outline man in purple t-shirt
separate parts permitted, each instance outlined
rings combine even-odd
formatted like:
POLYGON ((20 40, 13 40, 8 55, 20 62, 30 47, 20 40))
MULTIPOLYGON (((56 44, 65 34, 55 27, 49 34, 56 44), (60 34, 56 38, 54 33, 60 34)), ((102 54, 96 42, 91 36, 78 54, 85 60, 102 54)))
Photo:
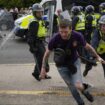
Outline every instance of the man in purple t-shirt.
POLYGON ((86 42, 80 33, 73 31, 71 26, 72 26, 70 21, 66 19, 60 21, 59 26, 59 31, 50 41, 48 45, 48 47, 44 55, 42 65, 41 71, 40 78, 44 79, 46 74, 46 70, 45 69, 47 60, 48 62, 48 58, 49 56, 51 51, 52 53, 53 49, 55 53, 54 52, 55 60, 54 58, 58 71, 65 82, 70 90, 73 96, 78 104, 79 105, 85 105, 84 102, 80 96, 78 90, 91 102, 95 101, 94 100, 93 97, 85 88, 83 84, 81 73, 80 65, 80 61, 77 50, 79 46, 83 46, 86 49, 92 52, 92 53, 96 58, 97 60, 101 62, 105 62, 102 58, 98 55, 97 54, 93 48, 87 43, 86 42))

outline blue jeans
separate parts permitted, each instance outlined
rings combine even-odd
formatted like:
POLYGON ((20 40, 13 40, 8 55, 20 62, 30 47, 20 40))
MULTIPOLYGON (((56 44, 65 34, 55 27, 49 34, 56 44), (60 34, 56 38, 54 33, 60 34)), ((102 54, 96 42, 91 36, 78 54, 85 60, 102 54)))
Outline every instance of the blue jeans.
POLYGON ((80 59, 77 59, 74 64, 77 68, 77 72, 73 75, 70 71, 71 70, 66 67, 60 67, 59 66, 58 71, 63 79, 67 85, 72 94, 74 98, 78 104, 78 105, 82 105, 82 103, 84 103, 81 97, 80 96, 80 95, 76 87, 75 88, 75 83, 79 81, 80 82, 82 83, 82 79, 80 67, 80 59))

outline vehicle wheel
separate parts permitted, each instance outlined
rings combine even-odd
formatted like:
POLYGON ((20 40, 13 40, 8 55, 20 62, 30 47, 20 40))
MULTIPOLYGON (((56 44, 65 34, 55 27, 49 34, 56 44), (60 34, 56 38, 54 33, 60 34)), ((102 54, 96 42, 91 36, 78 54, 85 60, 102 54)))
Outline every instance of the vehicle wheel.
POLYGON ((8 30, 8 24, 4 23, 2 23, 0 24, 0 28, 3 32, 4 31, 8 30))

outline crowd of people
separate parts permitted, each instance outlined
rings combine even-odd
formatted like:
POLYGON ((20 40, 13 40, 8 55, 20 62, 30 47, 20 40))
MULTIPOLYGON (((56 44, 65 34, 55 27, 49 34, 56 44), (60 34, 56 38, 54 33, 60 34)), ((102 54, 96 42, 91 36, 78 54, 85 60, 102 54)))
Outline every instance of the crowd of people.
POLYGON ((57 15, 54 15, 53 30, 54 35, 53 36, 49 42, 47 48, 45 46, 44 41, 46 37, 47 33, 46 34, 48 27, 49 24, 44 21, 42 17, 43 17, 44 9, 40 4, 36 3, 31 7, 31 10, 26 8, 25 9, 21 8, 19 11, 18 8, 11 9, 8 11, 12 14, 15 21, 17 19, 19 14, 29 14, 31 11, 32 13, 33 18, 30 19, 30 22, 28 28, 27 42, 29 46, 29 51, 32 53, 35 60, 35 66, 32 75, 38 82, 42 79, 51 79, 51 76, 46 75, 48 74, 50 68, 49 67, 48 59, 50 55, 51 52, 54 51, 54 61, 58 70, 58 71, 62 78, 64 80, 72 94, 78 105, 85 105, 85 101, 81 98, 80 93, 84 95, 90 102, 94 102, 94 98, 87 89, 88 85, 83 82, 81 72, 81 62, 80 58, 82 57, 87 59, 88 62, 84 62, 86 63, 85 69, 83 73, 83 77, 84 75, 85 77, 92 68, 93 64, 91 61, 100 62, 102 63, 104 74, 104 78, 105 76, 105 25, 105 2, 99 5, 99 7, 100 13, 95 13, 95 9, 93 5, 89 5, 84 8, 81 6, 73 6, 70 11, 71 16, 71 20, 65 19, 59 14, 62 12, 61 10, 57 17, 57 15))
MULTIPOLYGON (((105 75, 105 25, 105 3, 100 4, 99 9, 100 9, 100 13, 99 14, 95 14, 95 10, 94 6, 90 5, 86 6, 84 10, 81 6, 73 6, 71 9, 72 21, 65 19, 61 16, 59 12, 58 17, 55 14, 54 27, 57 25, 57 27, 56 31, 53 30, 54 35, 49 42, 47 48, 45 48, 44 41, 46 37, 46 31, 48 27, 46 25, 43 19, 42 18, 44 9, 43 8, 40 4, 37 3, 32 6, 32 14, 34 18, 31 21, 29 25, 28 32, 27 42, 28 42, 30 48, 30 52, 33 54, 35 61, 36 64, 33 72, 32 75, 35 79, 39 81, 42 79, 51 79, 51 77, 47 75, 47 72, 49 72, 49 68, 48 59, 51 52, 54 51, 54 61, 58 70, 58 71, 62 78, 64 80, 71 92, 78 105, 85 105, 85 103, 81 97, 80 94, 81 92, 90 102, 94 102, 94 98, 87 89, 88 84, 85 84, 82 79, 81 72, 81 65, 80 56, 83 56, 90 61, 94 59, 97 61, 102 63, 103 68, 104 72, 104 77, 105 75)), ((86 65, 83 75, 86 76, 88 72, 92 67, 92 64, 89 62, 87 62, 86 65)))
MULTIPOLYGON (((95 9, 94 6, 90 5, 86 6, 83 10, 83 7, 81 6, 74 6, 71 8, 72 20, 72 29, 77 31, 81 33, 82 33, 83 36, 87 42, 91 44, 92 42, 92 37, 94 36, 95 30, 99 29, 100 30, 103 23, 104 25, 104 19, 102 20, 100 21, 102 22, 98 21, 102 18, 101 17, 105 15, 105 1, 103 4, 102 2, 99 6, 99 11, 100 11, 99 13, 95 13, 95 9)), ((79 51, 80 55, 88 59, 88 60, 92 60, 90 61, 94 60, 94 58, 89 52, 85 51, 85 49, 81 47, 80 49, 79 47, 79 51)), ((86 76, 87 75, 89 70, 91 70, 93 65, 97 65, 94 63, 96 62, 92 63, 87 62, 85 68, 85 72, 84 70, 83 76, 86 76)))
POLYGON ((16 7, 8 9, 6 8, 0 8, 0 12, 5 11, 11 13, 13 17, 14 21, 18 18, 25 14, 26 16, 26 14, 30 14, 32 11, 31 12, 31 7, 27 8, 21 8, 19 9, 16 7))

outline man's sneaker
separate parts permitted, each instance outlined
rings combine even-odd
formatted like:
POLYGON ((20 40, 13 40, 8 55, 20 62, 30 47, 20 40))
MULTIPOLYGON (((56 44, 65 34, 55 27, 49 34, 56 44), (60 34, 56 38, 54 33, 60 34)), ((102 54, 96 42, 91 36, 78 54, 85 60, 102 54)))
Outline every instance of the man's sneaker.
POLYGON ((51 79, 51 76, 46 75, 45 78, 46 79, 51 79))
POLYGON ((40 81, 41 79, 40 80, 39 75, 32 73, 32 75, 36 80, 40 81))
POLYGON ((87 90, 94 87, 94 85, 92 84, 83 82, 84 89, 87 90))
POLYGON ((91 102, 95 101, 94 100, 93 96, 87 91, 83 91, 82 94, 91 102))

